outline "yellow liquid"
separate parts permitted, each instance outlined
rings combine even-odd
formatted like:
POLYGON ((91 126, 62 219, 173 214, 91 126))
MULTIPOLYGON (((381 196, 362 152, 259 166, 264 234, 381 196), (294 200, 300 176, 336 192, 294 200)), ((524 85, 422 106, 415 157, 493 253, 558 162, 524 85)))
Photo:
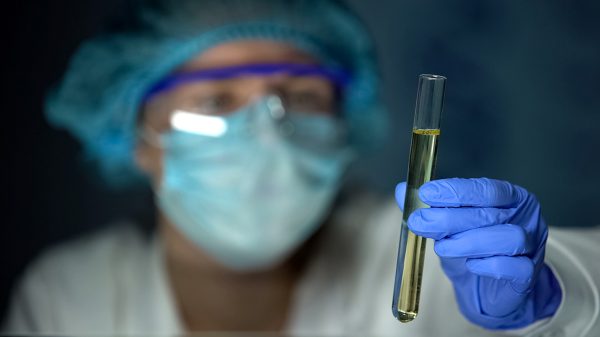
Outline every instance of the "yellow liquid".
POLYGON ((405 323, 411 321, 418 315, 419 303, 426 243, 426 239, 416 235, 408 229, 407 220, 411 213, 417 209, 430 207, 419 200, 418 193, 419 187, 432 179, 436 160, 438 137, 440 133, 440 129, 413 129, 412 140, 410 154, 406 193, 401 233, 400 249, 405 249, 402 278, 398 301, 398 320, 405 323))

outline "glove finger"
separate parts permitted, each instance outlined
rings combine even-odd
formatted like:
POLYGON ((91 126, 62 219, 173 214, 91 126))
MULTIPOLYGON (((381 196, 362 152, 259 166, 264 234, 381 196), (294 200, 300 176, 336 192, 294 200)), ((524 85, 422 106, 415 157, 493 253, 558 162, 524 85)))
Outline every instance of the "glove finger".
POLYGON ((406 187, 407 183, 405 182, 401 182, 396 186, 395 191, 395 197, 398 205, 402 211, 403 211, 405 199, 406 187))
POLYGON ((467 259, 466 264, 467 269, 473 273, 481 276, 510 281, 515 291, 520 292, 525 291, 526 289, 532 281, 535 267, 533 261, 527 257, 523 256, 518 256, 514 257, 510 256, 496 256, 492 257, 472 259, 467 259))
POLYGON ((465 231, 477 228, 486 227, 506 223, 513 215, 515 209, 487 208, 478 208, 432 208, 415 210, 410 216, 408 220, 408 225, 411 231, 418 235, 436 240, 465 231))
POLYGON ((469 230, 455 234, 443 239, 436 241, 434 247, 436 254, 443 258, 477 258, 488 257, 498 255, 511 256, 522 255, 528 253, 527 235, 522 227, 510 224, 503 224, 469 230))
POLYGON ((463 206, 484 207, 512 207, 517 205, 526 197, 527 192, 520 187, 510 184, 509 182, 485 178, 465 179, 455 178, 430 181, 419 188, 419 196, 422 201, 433 207, 459 207, 463 206))

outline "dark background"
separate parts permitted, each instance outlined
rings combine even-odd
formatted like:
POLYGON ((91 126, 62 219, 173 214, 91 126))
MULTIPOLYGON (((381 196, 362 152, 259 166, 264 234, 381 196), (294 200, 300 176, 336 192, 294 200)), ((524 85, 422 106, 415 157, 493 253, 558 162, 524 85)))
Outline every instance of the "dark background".
MULTIPOLYGON (((391 195, 395 184, 405 177, 417 77, 421 73, 434 73, 448 76, 448 82, 439 153, 438 177, 490 177, 508 180, 525 187, 539 196, 547 223, 558 226, 587 226, 600 224, 594 213, 599 205, 600 171, 600 1, 567 2, 563 1, 414 1, 352 0, 347 2, 363 17, 376 39, 385 82, 384 96, 391 113, 391 141, 379 152, 366 159, 359 169, 367 177, 365 181, 379 191, 391 195)), ((5 4, 3 26, 5 34, 4 69, 3 176, 5 216, 0 234, 0 318, 4 311, 14 283, 26 264, 47 246, 76 236, 123 217, 148 218, 147 207, 151 198, 147 191, 116 192, 107 190, 92 177, 86 174, 79 156, 80 147, 66 132, 50 129, 43 117, 43 95, 50 85, 58 81, 67 64, 69 56, 83 39, 99 32, 106 21, 121 14, 131 0, 69 0, 65 1, 12 2, 5 4)))

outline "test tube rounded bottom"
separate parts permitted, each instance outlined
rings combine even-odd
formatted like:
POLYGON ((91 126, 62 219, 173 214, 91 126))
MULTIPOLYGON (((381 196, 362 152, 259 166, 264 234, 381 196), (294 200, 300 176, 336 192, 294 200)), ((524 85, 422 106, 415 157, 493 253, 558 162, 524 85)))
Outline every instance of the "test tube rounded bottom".
MULTIPOLYGON (((425 254, 426 239, 422 237, 418 236, 407 230, 407 237, 406 251, 404 263, 402 282, 401 281, 397 310, 397 319, 404 323, 412 321, 417 315, 419 308, 419 302, 425 254)), ((407 196, 410 198, 419 198, 414 192, 407 196)), ((407 227, 404 220, 403 225, 407 227)))
POLYGON ((398 311, 397 315, 397 319, 401 322, 403 323, 407 323, 415 319, 417 315, 417 313, 411 312, 398 311))

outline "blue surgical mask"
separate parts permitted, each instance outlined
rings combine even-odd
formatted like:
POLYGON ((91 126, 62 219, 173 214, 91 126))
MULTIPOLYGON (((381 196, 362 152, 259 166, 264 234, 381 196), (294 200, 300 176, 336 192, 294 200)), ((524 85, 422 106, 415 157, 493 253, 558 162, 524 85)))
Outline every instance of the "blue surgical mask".
POLYGON ((284 114, 276 96, 268 96, 224 118, 221 125, 226 131, 219 133, 201 134, 175 129, 161 136, 164 149, 163 178, 157 193, 160 207, 169 219, 192 241, 225 266, 238 271, 265 269, 283 261, 317 229, 327 214, 338 191, 343 174, 353 155, 346 145, 342 123, 333 117, 323 115, 304 113, 284 114))

